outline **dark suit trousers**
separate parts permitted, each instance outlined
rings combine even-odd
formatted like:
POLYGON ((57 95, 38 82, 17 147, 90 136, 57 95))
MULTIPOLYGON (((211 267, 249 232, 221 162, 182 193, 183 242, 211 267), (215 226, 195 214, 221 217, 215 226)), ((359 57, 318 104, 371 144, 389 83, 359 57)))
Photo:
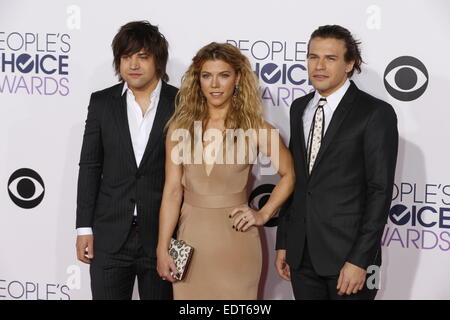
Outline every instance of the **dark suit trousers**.
POLYGON ((316 273, 313 266, 307 245, 305 244, 303 257, 299 269, 291 269, 291 282, 294 294, 296 300, 373 300, 377 293, 376 289, 369 290, 365 284, 362 290, 355 294, 339 296, 336 288, 339 275, 333 276, 321 276, 316 273))
POLYGON ((172 286, 170 282, 162 280, 159 276, 156 270, 156 258, 152 258, 147 256, 139 240, 139 226, 133 225, 126 241, 118 253, 112 254, 106 253, 98 250, 94 250, 94 258, 90 266, 92 298, 95 300, 131 300, 136 277, 137 275, 139 294, 141 300, 168 300, 172 299, 172 286))

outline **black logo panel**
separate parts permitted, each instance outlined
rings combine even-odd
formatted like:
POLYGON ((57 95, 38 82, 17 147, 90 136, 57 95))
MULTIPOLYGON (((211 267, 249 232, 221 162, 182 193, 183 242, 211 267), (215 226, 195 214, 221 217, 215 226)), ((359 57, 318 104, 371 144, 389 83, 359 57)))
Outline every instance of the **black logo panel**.
POLYGON ((30 209, 35 207, 39 205, 43 199, 45 192, 45 188, 43 180, 39 174, 33 170, 27 168, 23 168, 14 172, 9 179, 8 184, 8 192, 11 199, 16 205, 22 208, 26 209, 30 209))
POLYGON ((410 56, 404 56, 394 59, 387 67, 384 74, 384 82, 386 89, 391 96, 400 101, 412 101, 420 97, 425 91, 428 85, 429 79, 428 71, 423 63, 419 60, 410 56))

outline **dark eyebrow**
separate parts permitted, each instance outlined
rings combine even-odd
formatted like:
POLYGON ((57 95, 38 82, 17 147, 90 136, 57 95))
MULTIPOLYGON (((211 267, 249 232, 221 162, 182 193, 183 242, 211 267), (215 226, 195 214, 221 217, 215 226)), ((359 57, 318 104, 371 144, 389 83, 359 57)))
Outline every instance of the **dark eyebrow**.
MULTIPOLYGON (((226 70, 225 71, 221 71, 217 74, 229 74, 233 71, 226 70)), ((208 71, 201 71, 201 74, 212 74, 208 71)))
MULTIPOLYGON (((330 54, 332 55, 325 55, 325 57, 330 58, 330 57, 337 58, 339 57, 336 55, 330 54)), ((306 56, 308 57, 313 56, 317 57, 317 55, 313 53, 310 53, 306 56)))

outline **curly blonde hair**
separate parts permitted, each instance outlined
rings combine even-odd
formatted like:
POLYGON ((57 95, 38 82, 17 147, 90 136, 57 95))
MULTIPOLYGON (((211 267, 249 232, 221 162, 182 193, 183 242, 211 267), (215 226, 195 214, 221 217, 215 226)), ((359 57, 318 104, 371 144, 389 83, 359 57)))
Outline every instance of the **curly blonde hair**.
POLYGON ((231 105, 226 117, 225 124, 225 129, 253 129, 257 130, 263 127, 264 122, 262 106, 257 78, 252 69, 248 58, 241 53, 239 49, 232 45, 227 43, 219 43, 213 42, 200 49, 193 59, 191 64, 183 77, 180 89, 177 95, 176 101, 175 112, 165 127, 167 128, 172 125, 175 130, 181 128, 189 130, 193 138, 195 120, 204 122, 208 117, 208 108, 200 86, 200 75, 201 69, 204 63, 209 60, 221 60, 227 63, 240 75, 239 88, 233 97, 231 105))

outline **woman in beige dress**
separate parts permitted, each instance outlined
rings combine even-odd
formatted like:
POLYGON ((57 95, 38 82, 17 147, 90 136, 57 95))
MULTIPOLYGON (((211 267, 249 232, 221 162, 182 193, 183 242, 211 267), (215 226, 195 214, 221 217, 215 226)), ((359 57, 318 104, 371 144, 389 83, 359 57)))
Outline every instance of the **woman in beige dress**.
POLYGON ((169 121, 166 139, 166 156, 165 183, 160 214, 159 238, 157 252, 157 266, 159 275, 164 279, 173 283, 174 299, 256 299, 262 264, 262 250, 257 226, 262 226, 274 215, 293 190, 295 179, 291 155, 274 128, 264 121, 257 80, 246 57, 235 47, 229 44, 212 43, 200 49, 183 78, 174 115, 169 121), (246 192, 251 166, 259 152, 269 157, 281 178, 264 207, 258 211, 250 209, 246 192), (194 253, 188 270, 183 281, 178 281, 171 276, 178 272, 168 251, 170 240, 177 227, 177 238, 194 247, 194 253))

